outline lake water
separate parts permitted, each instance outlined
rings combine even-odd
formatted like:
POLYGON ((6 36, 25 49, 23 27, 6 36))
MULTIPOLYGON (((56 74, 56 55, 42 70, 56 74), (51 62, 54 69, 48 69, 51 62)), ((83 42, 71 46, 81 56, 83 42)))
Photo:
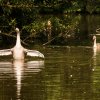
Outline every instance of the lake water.
POLYGON ((99 100, 100 98, 100 53, 98 52, 94 53, 91 47, 82 46, 78 47, 72 46, 62 46, 64 47, 58 46, 48 46, 44 47, 41 47, 41 49, 36 47, 36 49, 40 51, 45 55, 45 59, 34 59, 32 58, 24 60, 26 61, 20 60, 22 61, 16 60, 11 59, 13 58, 7 57, 0 57, 0 100, 99 100))

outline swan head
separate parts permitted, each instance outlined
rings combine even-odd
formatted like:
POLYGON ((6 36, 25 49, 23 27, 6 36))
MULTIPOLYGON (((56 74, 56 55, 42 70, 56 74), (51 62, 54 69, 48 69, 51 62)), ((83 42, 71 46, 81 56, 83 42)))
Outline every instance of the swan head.
POLYGON ((94 40, 96 40, 96 36, 94 34, 93 39, 94 40))
POLYGON ((14 30, 18 33, 19 32, 19 28, 17 28, 14 30))

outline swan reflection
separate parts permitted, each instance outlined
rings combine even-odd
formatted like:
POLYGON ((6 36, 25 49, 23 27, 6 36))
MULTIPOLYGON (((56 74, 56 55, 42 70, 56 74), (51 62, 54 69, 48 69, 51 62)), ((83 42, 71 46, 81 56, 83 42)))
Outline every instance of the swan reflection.
POLYGON ((23 74, 24 70, 23 72, 24 68, 24 60, 14 60, 13 63, 15 76, 17 81, 16 83, 17 87, 16 95, 17 93, 17 99, 21 100, 19 99, 21 94, 21 92, 20 94, 21 90, 21 81, 23 74))
POLYGON ((21 92, 21 88, 22 82, 21 82, 24 75, 24 72, 30 71, 34 72, 38 73, 37 72, 41 71, 41 68, 43 68, 44 62, 45 61, 29 61, 25 63, 24 60, 14 60, 13 62, 15 77, 16 75, 17 84, 16 82, 17 88, 17 93, 16 91, 17 95, 17 99, 20 100, 21 92))
POLYGON ((26 72, 31 72, 36 74, 36 73, 40 72, 43 68, 44 64, 44 61, 38 60, 40 61, 29 61, 25 62, 25 60, 13 60, 13 63, 12 61, 10 62, 3 62, 5 61, 0 62, 0 75, 2 73, 6 73, 9 75, 5 76, 5 78, 10 77, 11 74, 14 75, 16 82, 16 86, 15 84, 16 88, 16 96, 17 100, 21 100, 21 95, 22 81, 26 75, 26 73, 28 77, 28 73, 26 72))

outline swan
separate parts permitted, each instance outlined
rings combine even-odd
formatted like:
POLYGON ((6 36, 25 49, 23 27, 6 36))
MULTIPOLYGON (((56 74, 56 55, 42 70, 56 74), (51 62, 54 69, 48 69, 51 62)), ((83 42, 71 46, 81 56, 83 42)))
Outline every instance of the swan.
POLYGON ((40 52, 36 50, 30 50, 25 48, 21 45, 20 34, 19 28, 16 28, 15 30, 17 34, 17 37, 15 46, 13 48, 9 49, 0 50, 0 56, 11 55, 13 55, 13 58, 16 59, 24 59, 25 57, 25 53, 28 57, 29 56, 37 57, 44 58, 44 55, 40 52))
POLYGON ((96 40, 96 36, 94 34, 93 39, 93 48, 94 52, 100 51, 100 43, 97 43, 96 40))

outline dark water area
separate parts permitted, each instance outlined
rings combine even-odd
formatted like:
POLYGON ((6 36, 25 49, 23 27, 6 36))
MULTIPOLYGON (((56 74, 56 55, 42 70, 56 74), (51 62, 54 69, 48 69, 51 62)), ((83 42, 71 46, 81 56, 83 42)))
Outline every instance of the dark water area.
POLYGON ((0 57, 0 100, 99 100, 100 98, 100 71, 100 62, 99 57, 100 59, 100 53, 98 52, 94 53, 92 47, 86 46, 49 46, 41 47, 41 48, 37 46, 33 48, 36 49, 40 51, 45 55, 45 59, 38 59, 34 60, 33 58, 22 60, 13 60, 13 59, 9 57, 5 57, 5 58, 0 57))

